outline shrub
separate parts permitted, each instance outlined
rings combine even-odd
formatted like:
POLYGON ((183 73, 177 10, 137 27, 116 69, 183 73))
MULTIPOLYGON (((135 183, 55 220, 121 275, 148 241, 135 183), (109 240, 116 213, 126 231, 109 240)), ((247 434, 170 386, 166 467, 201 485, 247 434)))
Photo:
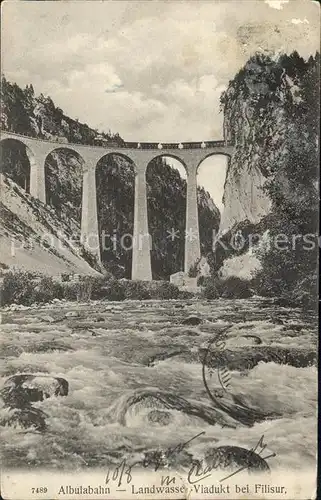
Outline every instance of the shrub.
POLYGON ((108 282, 111 278, 108 276, 96 276, 94 277, 90 277, 91 289, 91 299, 95 300, 99 300, 104 298, 105 297, 105 293, 104 288, 108 282))
POLYGON ((160 283, 152 292, 152 294, 153 298, 158 299, 168 300, 171 299, 177 299, 179 294, 179 290, 178 287, 173 284, 169 282, 165 282, 160 283))
POLYGON ((138 300, 143 300, 150 299, 151 297, 147 284, 144 283, 140 281, 127 281, 124 287, 125 289, 125 298, 127 299, 138 300))
POLYGON ((289 296, 290 299, 295 301, 299 305, 306 309, 315 310, 317 309, 318 301, 317 295, 318 285, 318 277, 316 273, 312 273, 307 276, 295 285, 293 292, 289 296))
POLYGON ((93 288, 96 283, 96 278, 89 276, 84 276, 80 278, 77 297, 77 301, 89 301, 92 297, 93 288))
POLYGON ((125 299, 125 287, 122 282, 119 281, 115 279, 110 279, 102 288, 103 298, 107 300, 114 301, 121 301, 125 299))
POLYGON ((30 303, 36 303, 34 302, 42 303, 46 303, 51 301, 55 298, 59 299, 63 298, 63 290, 62 285, 58 282, 53 280, 53 278, 48 276, 43 276, 40 280, 33 288, 30 299, 30 303))
POLYGON ((294 282, 289 285, 289 280, 286 282, 284 278, 275 276, 271 277, 267 272, 266 276, 263 269, 261 272, 256 275, 252 281, 255 292, 259 295, 267 297, 272 297, 283 298, 284 304, 288 303, 289 307, 297 305, 305 308, 316 310, 317 304, 318 278, 316 272, 307 272, 305 277, 299 280, 294 282))
MULTIPOLYGON (((79 280, 66 281, 67 274, 63 275, 61 283, 56 281, 51 277, 47 276, 39 276, 32 272, 18 271, 10 271, 4 274, 1 290, 1 305, 5 305, 13 303, 25 305, 30 305, 34 303, 44 303, 52 301, 55 298, 61 299, 63 298, 70 301, 88 301, 92 299, 123 300, 125 297, 125 289, 122 283, 110 278, 109 274, 102 276, 81 276, 79 280)), ((138 298, 147 298, 139 296, 138 298)))
POLYGON ((180 290, 177 298, 180 299, 184 300, 186 299, 190 299, 194 297, 194 295, 193 293, 186 290, 180 290))
POLYGON ((61 280, 62 282, 66 282, 70 281, 70 279, 71 275, 68 273, 62 273, 61 276, 61 280))
POLYGON ((204 278, 203 285, 203 294, 205 298, 210 299, 215 299, 219 297, 227 298, 231 299, 242 298, 248 298, 253 295, 252 291, 250 287, 250 282, 234 276, 223 278, 216 276, 214 277, 209 277, 204 278))
POLYGON ((251 290, 249 281, 245 280, 235 276, 232 276, 221 280, 218 285, 218 289, 220 294, 223 298, 232 298, 230 299, 239 298, 250 298, 253 294, 251 290))
POLYGON ((205 282, 205 276, 202 275, 198 277, 197 282, 197 286, 203 286, 205 282))
POLYGON ((261 269, 260 271, 256 273, 252 280, 252 284, 255 291, 257 295, 265 297, 273 297, 280 295, 275 293, 275 284, 276 286, 275 280, 270 279, 270 277, 264 278, 264 274, 261 269))
POLYGON ((31 303, 32 295, 34 287, 34 280, 37 274, 26 271, 10 271, 4 274, 1 290, 1 301, 2 305, 5 305, 13 303, 25 305, 30 305, 31 303))
POLYGON ((188 272, 188 276, 191 277, 197 277, 199 271, 199 267, 200 259, 197 259, 194 264, 192 264, 188 272))
POLYGON ((81 301, 98 300, 106 298, 106 293, 108 296, 108 292, 106 292, 106 286, 108 289, 108 282, 112 279, 110 274, 106 273, 104 276, 100 275, 96 276, 81 276, 79 281, 63 282, 64 297, 66 300, 75 301, 73 300, 81 301))
POLYGON ((79 282, 71 281, 69 282, 64 282, 62 283, 63 295, 64 299, 65 299, 69 301, 75 301, 79 295, 79 282))
POLYGON ((62 285, 51 277, 47 276, 40 277, 34 273, 26 271, 10 271, 4 275, 1 295, 2 305, 14 303, 25 305, 30 305, 34 303, 45 303, 49 302, 55 298, 61 299, 63 296, 63 289, 62 285))
POLYGON ((88 301, 91 299, 98 299, 103 297, 102 287, 104 283, 103 281, 103 277, 87 276, 81 276, 78 281, 63 282, 63 295, 66 300, 75 301, 88 301))
POLYGON ((213 277, 211 280, 209 279, 204 280, 204 287, 202 292, 203 296, 207 299, 216 299, 220 296, 219 291, 217 285, 217 279, 216 281, 213 277))

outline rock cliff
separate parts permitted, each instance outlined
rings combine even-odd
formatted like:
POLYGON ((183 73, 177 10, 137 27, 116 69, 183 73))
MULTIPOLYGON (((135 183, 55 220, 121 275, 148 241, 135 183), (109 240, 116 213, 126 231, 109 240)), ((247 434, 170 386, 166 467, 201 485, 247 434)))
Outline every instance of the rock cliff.
MULTIPOLYGON (((220 229, 224 232, 230 229, 239 222, 246 220, 256 224, 272 210, 271 198, 264 186, 267 180, 278 182, 286 195, 292 197, 293 193, 286 180, 290 175, 281 166, 285 163, 293 136, 290 132, 298 126, 294 121, 295 113, 306 111, 307 83, 312 89, 316 86, 313 78, 308 82, 308 75, 316 77, 315 70, 319 55, 306 61, 295 52, 293 54, 271 57, 260 54, 253 56, 230 82, 228 88, 221 98, 221 104, 224 115, 224 136, 235 143, 235 153, 228 168, 224 190, 224 207, 220 229)), ((306 134, 301 140, 309 140, 306 134)), ((296 192, 299 203, 300 193, 296 192)))
POLYGON ((271 211, 271 199, 264 193, 263 189, 266 179, 260 169, 258 164, 251 165, 247 170, 245 167, 241 174, 234 167, 234 162, 228 170, 224 190, 224 194, 223 198, 224 208, 221 219, 220 232, 224 233, 236 226, 244 220, 248 220, 252 223, 256 224, 266 215, 271 211))
POLYGON ((250 59, 229 84, 221 99, 224 122, 225 137, 235 143, 235 153, 228 168, 224 192, 224 208, 220 230, 226 240, 240 229, 245 237, 245 243, 241 249, 225 251, 220 250, 220 263, 227 257, 248 251, 248 232, 264 235, 268 230, 270 246, 259 250, 259 259, 262 266, 261 275, 261 290, 268 288, 270 294, 291 290, 310 273, 314 276, 316 265, 315 248, 306 250, 302 241, 305 234, 316 236, 318 215, 318 167, 319 85, 320 57, 318 53, 305 60, 295 51, 289 55, 283 54, 276 56, 257 54, 250 59), (297 236, 296 245, 289 245, 286 252, 275 247, 275 240, 280 234, 285 235, 288 244, 297 236))
POLYGON ((227 91, 221 96, 221 102, 224 115, 224 131, 227 138, 233 140, 235 145, 235 153, 228 168, 223 196, 224 208, 220 230, 225 231, 232 228, 236 223, 247 220, 255 224, 271 211, 271 202, 270 198, 263 188, 267 178, 274 174, 275 169, 282 160, 286 146, 285 135, 287 125, 284 107, 285 100, 294 94, 294 84, 292 78, 287 78, 286 71, 282 66, 282 61, 277 62, 265 56, 257 55, 250 59, 229 84, 227 91))

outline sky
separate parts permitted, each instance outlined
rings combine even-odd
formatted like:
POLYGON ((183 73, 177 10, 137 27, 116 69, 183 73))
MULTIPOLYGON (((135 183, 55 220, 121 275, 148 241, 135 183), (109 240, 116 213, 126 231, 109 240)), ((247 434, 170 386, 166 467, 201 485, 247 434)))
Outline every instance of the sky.
MULTIPOLYGON (((320 16, 317 2, 309 0, 235 0, 133 1, 39 1, 35 2, 7 0, 2 5, 2 71, 8 79, 22 86, 32 83, 37 94, 49 95, 66 114, 99 130, 117 132, 127 141, 201 141, 222 139, 222 115, 219 110, 219 98, 230 80, 255 51, 276 52, 297 50, 302 55, 307 57, 318 49, 320 16)), ((219 156, 208 160, 199 169, 199 180, 211 194, 220 209, 226 170, 226 158, 219 156)))

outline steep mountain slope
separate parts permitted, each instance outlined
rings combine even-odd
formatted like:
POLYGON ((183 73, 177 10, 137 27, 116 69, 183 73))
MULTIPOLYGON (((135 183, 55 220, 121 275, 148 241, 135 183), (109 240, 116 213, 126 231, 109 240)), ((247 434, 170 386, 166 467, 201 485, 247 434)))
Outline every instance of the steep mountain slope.
POLYGON ((46 139, 57 139, 61 142, 79 143, 84 144, 93 145, 96 137, 101 136, 105 139, 121 144, 123 141, 118 134, 99 132, 91 128, 86 124, 80 123, 77 119, 73 119, 64 114, 63 110, 55 105, 50 97, 46 97, 42 94, 35 96, 33 86, 28 84, 25 89, 21 89, 16 83, 11 83, 2 75, 1 86, 1 128, 9 131, 46 139))
POLYGON ((0 211, 1 215, 0 238, 0 261, 1 267, 13 266, 52 275, 64 273, 91 274, 98 274, 93 268, 94 262, 88 263, 84 257, 89 258, 83 248, 74 241, 70 242, 69 237, 78 229, 74 221, 58 217, 55 211, 34 199, 15 183, 1 175, 1 198, 0 211))

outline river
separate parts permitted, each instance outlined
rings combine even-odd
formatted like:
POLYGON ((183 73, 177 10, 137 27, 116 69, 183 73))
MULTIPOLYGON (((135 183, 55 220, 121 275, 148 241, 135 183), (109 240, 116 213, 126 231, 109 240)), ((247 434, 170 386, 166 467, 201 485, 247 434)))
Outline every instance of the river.
MULTIPOLYGON (((309 467, 315 468, 316 442, 317 368, 314 360, 307 361, 306 353, 317 349, 317 321, 314 314, 277 306, 268 300, 254 298, 245 300, 226 300, 206 301, 198 300, 95 302, 81 304, 64 302, 17 310, 5 309, 2 313, 2 341, 1 385, 9 376, 20 373, 49 374, 65 378, 70 385, 67 397, 54 397, 33 404, 47 414, 45 432, 10 426, 1 427, 2 459, 5 468, 41 467, 76 471, 87 467, 104 467, 118 463, 123 456, 138 460, 145 451, 172 447, 204 432, 175 457, 175 467, 183 466, 187 456, 201 459, 209 448, 226 444, 252 448, 263 434, 268 450, 276 455, 268 461, 271 468, 279 466, 299 470, 303 462, 309 467), (213 404, 204 385, 202 374, 202 362, 204 351, 215 334, 229 326, 224 349, 229 355, 229 392, 251 408, 267 414, 276 414, 274 418, 255 423, 250 427, 226 417, 231 424, 226 426, 202 418, 202 408, 211 408, 213 404), (253 350, 267 349, 302 353, 302 362, 284 365, 278 357, 256 363, 251 362, 253 350), (197 325, 181 324, 189 316, 195 316, 203 320, 197 325)), ((220 387, 216 369, 207 370, 207 383, 212 392, 220 387)), ((0 419, 8 413, 8 409, 2 404, 0 419)))

